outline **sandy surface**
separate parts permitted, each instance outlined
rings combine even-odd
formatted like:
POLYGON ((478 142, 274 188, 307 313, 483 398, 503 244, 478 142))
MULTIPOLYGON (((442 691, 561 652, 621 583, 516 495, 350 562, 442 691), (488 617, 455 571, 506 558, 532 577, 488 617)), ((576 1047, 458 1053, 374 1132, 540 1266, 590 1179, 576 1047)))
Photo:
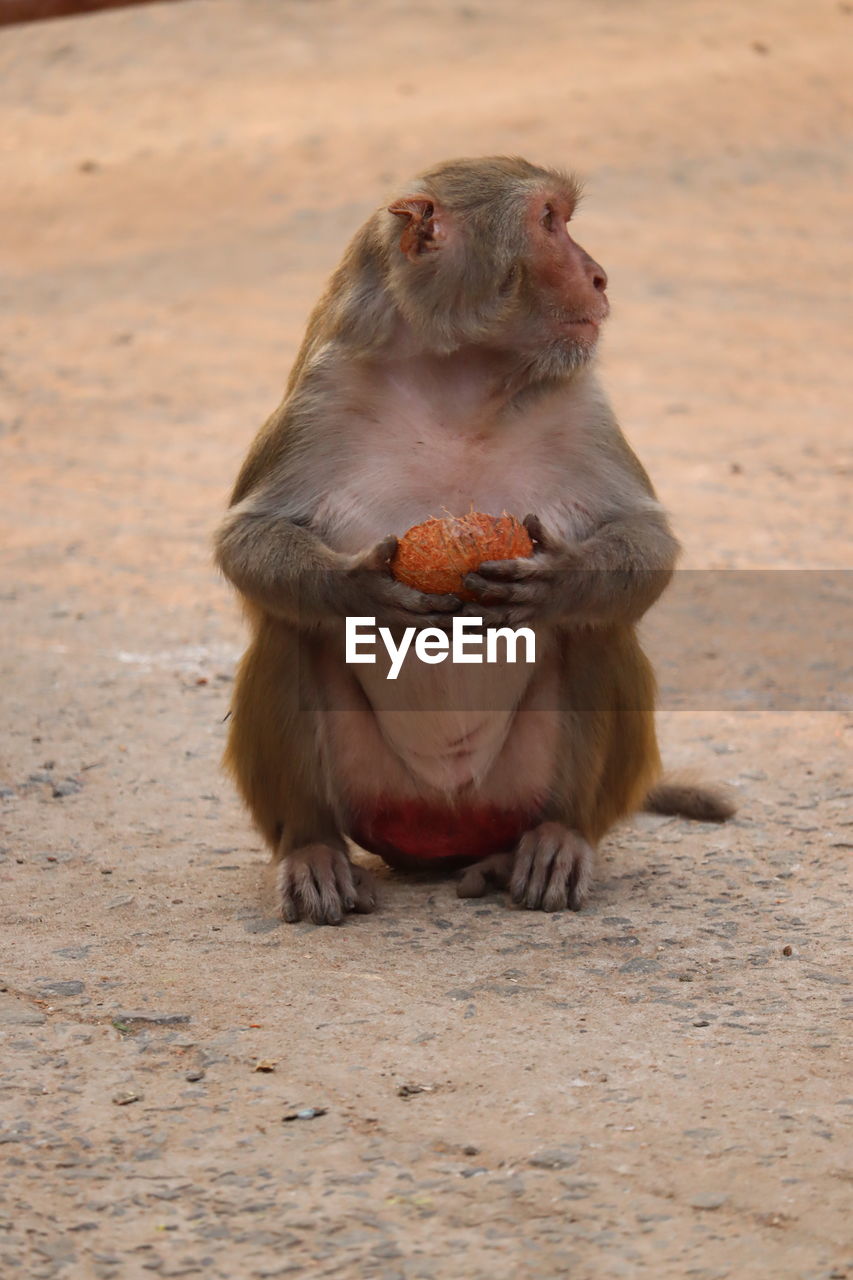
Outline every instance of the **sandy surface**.
MULTIPOLYGON (((0 45, 3 178, 0 188, 0 503, 3 739, 0 773, 0 1274, 38 1280, 122 1277, 521 1277, 835 1280, 850 1275, 849 1069, 844 1060, 844 881, 851 855, 850 705, 840 696, 840 649, 810 666, 809 655, 840 627, 814 612, 823 587, 764 633, 826 679, 821 693, 772 711, 715 696, 671 702, 660 718, 667 760, 732 784, 742 808, 724 829, 639 817, 605 843, 591 906, 579 916, 518 913, 499 900, 457 901, 452 884, 383 876, 382 912, 335 930, 277 925, 262 892, 265 857, 218 766, 233 667, 244 637, 236 606, 210 565, 209 537, 250 436, 278 398, 307 312, 345 239, 390 185, 444 155, 507 150, 577 168, 589 178, 578 238, 609 269, 614 313, 603 350, 604 374, 629 433, 674 515, 690 567, 822 570, 850 568, 850 340, 851 5, 831 2, 576 4, 560 0, 452 4, 200 0, 4 30, 0 45), (326 1115, 285 1123, 286 1114, 313 1105, 326 1115)), ((683 646, 703 646, 705 622, 664 653, 672 628, 657 626, 667 687, 683 646)))

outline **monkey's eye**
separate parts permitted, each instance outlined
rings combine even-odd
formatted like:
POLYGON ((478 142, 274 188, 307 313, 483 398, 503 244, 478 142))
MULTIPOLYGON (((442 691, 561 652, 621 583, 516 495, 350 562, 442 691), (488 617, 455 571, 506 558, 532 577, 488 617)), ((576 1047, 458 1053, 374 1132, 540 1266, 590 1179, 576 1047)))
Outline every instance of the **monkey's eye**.
POLYGON ((544 213, 540 221, 541 225, 549 232, 553 232, 556 228, 555 217, 554 210, 550 204, 546 204, 544 213))

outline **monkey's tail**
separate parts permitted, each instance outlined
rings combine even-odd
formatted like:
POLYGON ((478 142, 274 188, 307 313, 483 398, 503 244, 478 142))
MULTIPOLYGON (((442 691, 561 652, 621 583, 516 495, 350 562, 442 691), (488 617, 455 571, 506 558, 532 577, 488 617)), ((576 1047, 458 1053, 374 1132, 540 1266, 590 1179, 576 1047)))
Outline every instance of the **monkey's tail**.
POLYGON ((665 815, 680 816, 698 821, 721 823, 732 817, 736 811, 736 806, 729 794, 721 790, 688 782, 662 781, 653 786, 647 794, 642 807, 646 811, 665 815))

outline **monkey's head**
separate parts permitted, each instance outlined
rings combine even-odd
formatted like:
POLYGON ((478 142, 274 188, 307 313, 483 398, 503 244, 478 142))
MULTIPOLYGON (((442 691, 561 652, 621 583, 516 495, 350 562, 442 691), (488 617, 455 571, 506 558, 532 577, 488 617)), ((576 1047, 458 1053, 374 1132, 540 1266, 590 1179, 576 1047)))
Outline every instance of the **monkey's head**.
POLYGON ((449 351, 471 342, 512 348, 542 376, 560 376, 587 362, 594 353, 600 325, 608 314, 605 272, 569 235, 568 226, 579 197, 579 184, 568 175, 533 165, 519 158, 491 157, 447 162, 423 174, 410 186, 410 193, 394 201, 380 217, 388 285, 397 307, 424 343, 438 351, 449 351))

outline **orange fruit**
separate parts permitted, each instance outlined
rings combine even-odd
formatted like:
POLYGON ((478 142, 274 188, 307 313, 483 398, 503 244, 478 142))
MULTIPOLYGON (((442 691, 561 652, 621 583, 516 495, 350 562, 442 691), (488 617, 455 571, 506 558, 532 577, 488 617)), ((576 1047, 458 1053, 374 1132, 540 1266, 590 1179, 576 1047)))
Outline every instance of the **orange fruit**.
POLYGON ((453 594, 464 600, 476 601, 476 596, 463 587, 465 574, 476 570, 484 561, 526 558, 533 554, 533 544, 525 527, 514 517, 505 513, 496 517, 478 511, 459 517, 432 518, 409 529, 400 540, 390 566, 393 576, 399 581, 428 594, 453 594))

